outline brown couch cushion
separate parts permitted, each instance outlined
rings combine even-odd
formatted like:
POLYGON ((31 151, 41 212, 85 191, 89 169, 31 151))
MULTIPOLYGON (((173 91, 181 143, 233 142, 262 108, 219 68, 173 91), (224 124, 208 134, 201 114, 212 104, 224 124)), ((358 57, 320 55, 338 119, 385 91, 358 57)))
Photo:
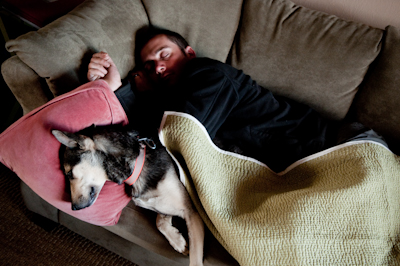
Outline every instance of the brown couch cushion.
POLYGON ((249 0, 244 3, 242 22, 232 52, 232 64, 251 76, 263 86, 274 92, 308 104, 328 117, 335 119, 341 119, 345 116, 370 64, 376 57, 380 50, 380 43, 383 30, 371 28, 365 25, 346 21, 330 15, 300 7, 288 1, 278 0, 259 1, 255 0, 249 0))
POLYGON ((7 42, 8 51, 17 53, 18 57, 41 77, 45 78, 52 92, 56 96, 71 90, 86 82, 87 66, 93 53, 100 51, 105 51, 109 53, 118 67, 123 78, 134 67, 134 41, 136 30, 148 24, 146 12, 140 0, 126 0, 117 2, 106 0, 88 0, 65 16, 36 31, 7 42))
POLYGON ((400 135, 399 123, 400 119, 400 110, 399 106, 400 100, 400 30, 394 27, 390 26, 386 28, 386 33, 383 40, 383 44, 381 52, 366 78, 364 83, 360 86, 360 90, 354 102, 354 108, 356 116, 359 121, 383 134, 389 141, 400 141, 400 135))
POLYGON ((180 33, 189 43, 194 49, 198 56, 205 56, 225 62, 232 45, 233 40, 239 23, 242 4, 242 0, 217 1, 213 0, 200 1, 196 0, 187 0, 183 1, 179 0, 157 1, 145 0, 143 2, 149 16, 150 23, 156 26, 160 27, 180 33))
POLYGON ((24 114, 25 114, 38 107, 46 103, 52 97, 50 93, 46 95, 45 91, 49 92, 45 83, 40 81, 42 80, 34 71, 23 62, 22 62, 18 56, 13 56, 2 63, 1 68, 1 72, 4 79, 8 86, 12 91, 14 95, 23 109, 24 114))

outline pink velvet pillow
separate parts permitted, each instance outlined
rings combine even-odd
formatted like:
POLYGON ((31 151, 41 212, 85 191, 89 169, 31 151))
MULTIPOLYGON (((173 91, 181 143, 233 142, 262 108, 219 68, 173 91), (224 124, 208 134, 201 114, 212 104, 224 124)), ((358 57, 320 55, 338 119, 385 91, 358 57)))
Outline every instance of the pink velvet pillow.
POLYGON ((75 132, 92 125, 127 124, 128 120, 123 109, 115 95, 109 88, 106 82, 101 80, 88 83, 68 93, 62 95, 52 100, 22 117, 0 135, 0 161, 14 172, 34 191, 45 200, 60 210, 84 221, 97 225, 113 225, 117 223, 122 210, 131 199, 126 195, 123 184, 120 186, 112 182, 106 182, 95 203, 90 207, 77 211, 72 211, 70 197, 66 191, 64 175, 60 168, 59 151, 61 145, 50 132, 54 129, 71 132, 75 132))

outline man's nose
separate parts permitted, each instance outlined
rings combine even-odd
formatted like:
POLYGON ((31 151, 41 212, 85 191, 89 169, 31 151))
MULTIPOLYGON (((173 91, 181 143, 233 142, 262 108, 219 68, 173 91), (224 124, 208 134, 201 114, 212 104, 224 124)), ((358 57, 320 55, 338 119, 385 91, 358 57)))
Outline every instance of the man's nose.
POLYGON ((156 69, 156 74, 161 74, 165 72, 166 68, 165 64, 161 63, 157 63, 156 67, 155 71, 156 69))

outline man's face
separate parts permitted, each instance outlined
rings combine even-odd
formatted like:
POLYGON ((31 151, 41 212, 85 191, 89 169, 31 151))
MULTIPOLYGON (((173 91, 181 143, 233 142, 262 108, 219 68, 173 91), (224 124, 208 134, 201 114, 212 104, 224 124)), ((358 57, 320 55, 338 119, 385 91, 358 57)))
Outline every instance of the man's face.
POLYGON ((151 39, 143 48, 141 51, 141 59, 144 65, 144 67, 150 78, 158 84, 166 86, 171 86, 177 84, 185 66, 188 61, 196 56, 194 50, 189 46, 186 47, 185 52, 182 52, 178 45, 173 42, 165 35, 157 35, 151 39))

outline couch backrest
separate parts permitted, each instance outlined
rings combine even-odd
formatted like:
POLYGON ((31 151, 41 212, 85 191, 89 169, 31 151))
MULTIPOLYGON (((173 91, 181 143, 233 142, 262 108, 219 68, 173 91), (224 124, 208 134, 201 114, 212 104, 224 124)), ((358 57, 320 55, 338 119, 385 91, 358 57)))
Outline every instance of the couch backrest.
POLYGON ((343 119, 346 115, 357 91, 370 65, 380 52, 383 31, 366 25, 343 20, 337 17, 298 6, 289 1, 281 0, 248 0, 244 2, 243 19, 232 52, 232 65, 238 68, 243 69, 245 73, 251 73, 252 77, 263 86, 278 94, 283 95, 307 104, 328 117, 334 119, 343 119))
POLYGON ((105 51, 110 54, 124 79, 134 65, 135 32, 142 27, 151 24, 176 31, 184 36, 194 48, 199 56, 206 56, 222 61, 228 60, 234 66, 249 74, 263 86, 277 93, 308 104, 330 118, 342 120, 347 113, 357 91, 371 63, 379 53, 383 31, 361 24, 345 21, 334 16, 300 7, 287 0, 236 0, 232 1, 214 0, 201 1, 189 0, 184 2, 177 0, 166 1, 138 0, 117 1, 101 0, 88 0, 73 11, 38 31, 29 33, 7 43, 7 49, 11 52, 15 52, 21 60, 35 71, 40 77, 45 78, 50 89, 55 96, 62 94, 86 82, 87 66, 92 54, 99 51, 105 51))
POLYGON ((87 67, 93 53, 104 50, 109 53, 115 60, 121 75, 126 75, 133 65, 134 60, 133 55, 135 32, 141 27, 148 24, 147 14, 140 0, 109 1, 105 0, 89 0, 79 6, 68 14, 53 22, 37 31, 28 33, 6 43, 6 48, 11 52, 15 52, 21 60, 35 71, 40 77, 45 78, 48 85, 53 94, 57 96, 73 89, 86 82, 87 67))
POLYGON ((170 0, 166 1, 148 0, 144 0, 143 3, 149 17, 149 22, 153 25, 175 31, 181 34, 186 39, 196 52, 197 56, 204 57, 209 57, 220 61, 225 62, 230 51, 241 16, 242 0, 205 0, 201 1, 197 0, 170 0))
POLYGON ((16 53, 21 60, 35 71, 40 77, 45 78, 52 93, 57 96, 73 89, 86 82, 87 67, 93 53, 101 51, 108 52, 116 64, 123 78, 127 76, 128 72, 134 67, 134 53, 135 35, 138 29, 149 24, 149 19, 152 24, 180 32, 198 51, 199 55, 211 57, 223 61, 227 58, 240 18, 241 0, 229 1, 215 0, 199 1, 193 0, 184 2, 180 1, 147 1, 133 0, 116 1, 104 0, 87 0, 68 14, 35 32, 31 32, 8 42, 6 46, 8 51, 16 53))
MULTIPOLYGON (((195 49, 199 56, 205 56, 227 62, 249 74, 263 86, 278 94, 284 95, 310 105, 328 117, 335 119, 344 119, 362 83, 365 89, 357 100, 356 113, 362 122, 372 127, 377 126, 385 132, 395 132, 399 137, 400 131, 394 121, 388 117, 383 124, 372 123, 384 110, 397 120, 400 116, 395 110, 397 101, 397 91, 392 89, 400 84, 393 78, 398 72, 398 61, 392 61, 388 70, 378 72, 370 78, 364 78, 383 47, 387 56, 383 57, 388 63, 394 58, 398 58, 398 41, 400 37, 395 28, 388 32, 295 5, 290 0, 207 0, 203 1, 189 0, 184 2, 177 0, 164 1, 144 0, 88 0, 70 13, 36 32, 29 33, 7 43, 7 49, 11 52, 16 52, 18 59, 14 58, 7 66, 17 61, 31 68, 30 74, 35 73, 45 79, 52 93, 56 96, 71 90, 86 82, 87 65, 93 52, 105 51, 111 54, 123 78, 134 66, 134 47, 136 30, 150 23, 176 31, 183 35, 195 49), (383 103, 388 100, 384 95, 393 99, 386 109, 380 109, 374 105, 383 103), (378 84, 389 84, 372 94, 378 84), (388 76, 392 77, 391 81, 385 81, 388 76), (376 78, 379 82, 371 83, 376 78)), ((11 79, 21 79, 21 75, 13 75, 13 70, 8 71, 3 68, 2 73, 7 73, 7 84, 14 84, 11 79)), ((388 65, 379 61, 375 70, 383 69, 381 64, 388 65)), ((19 98, 27 98, 30 93, 22 92, 19 98)), ((40 94, 40 105, 46 99, 46 95, 40 94)), ((29 109, 36 104, 29 102, 24 111, 29 109)), ((35 79, 35 84, 40 82, 35 79)))

